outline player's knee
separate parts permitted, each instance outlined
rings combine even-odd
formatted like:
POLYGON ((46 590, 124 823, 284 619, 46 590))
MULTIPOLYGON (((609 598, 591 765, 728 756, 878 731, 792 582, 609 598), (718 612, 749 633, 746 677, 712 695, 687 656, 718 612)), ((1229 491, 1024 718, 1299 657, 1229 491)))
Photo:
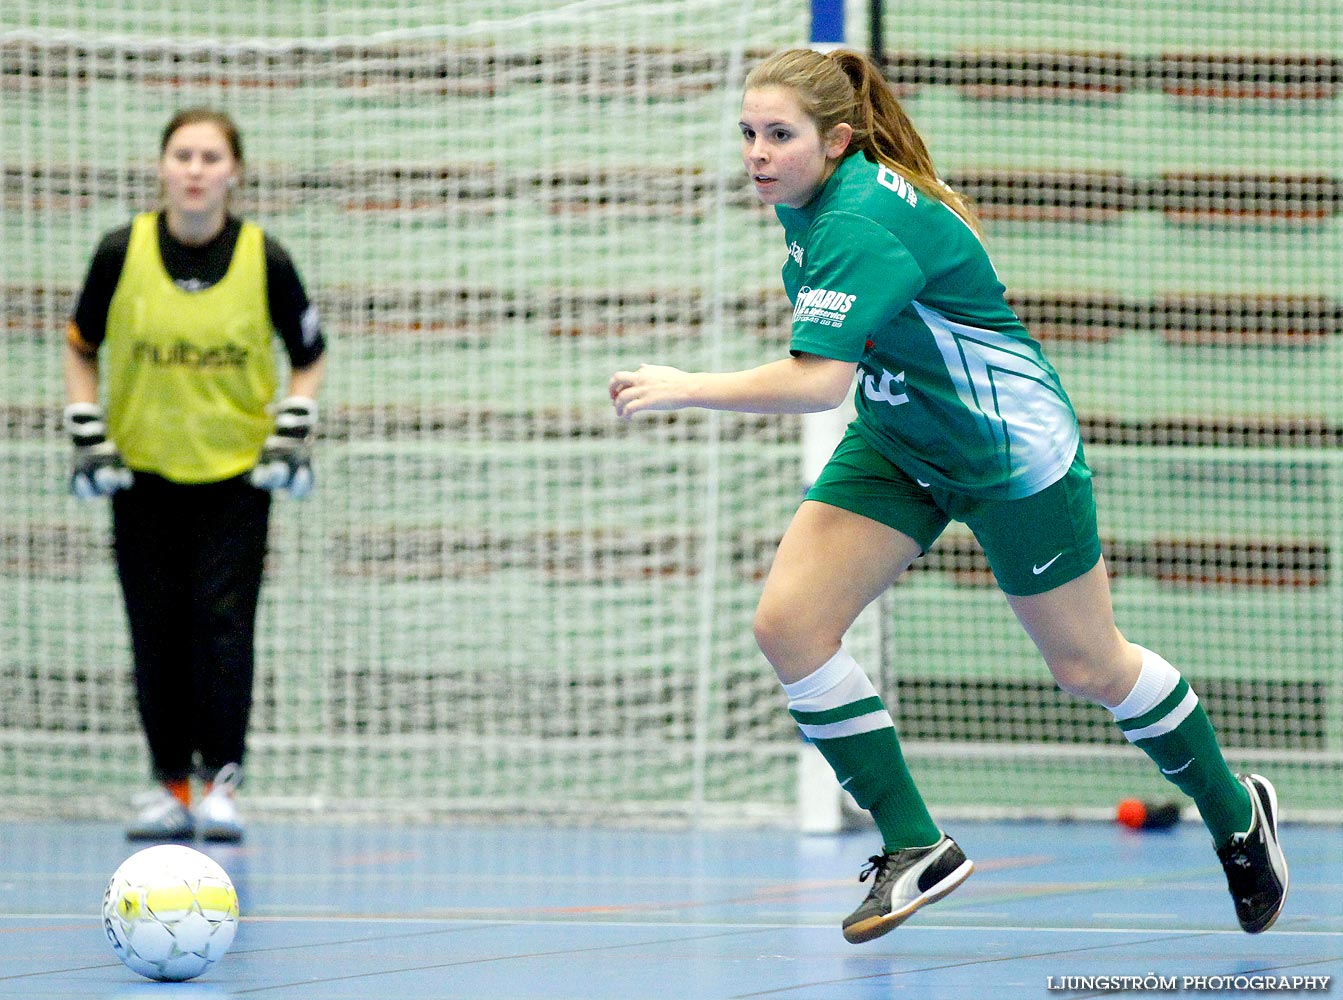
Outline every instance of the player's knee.
POLYGON ((1050 663, 1050 670, 1058 687, 1066 693, 1073 696, 1092 700, 1094 680, 1085 669, 1084 665, 1076 662, 1050 663))
POLYGON ((1080 657, 1057 658, 1048 662, 1048 666, 1058 686, 1068 694, 1102 705, 1113 705, 1122 702, 1132 684, 1122 671, 1114 668, 1109 662, 1080 657))
POLYGON ((777 602, 762 600, 757 608, 753 624, 755 641, 763 654, 776 669, 797 659, 809 636, 809 630, 803 620, 804 616, 777 602))
POLYGON ((809 674, 828 659, 840 645, 842 634, 829 623, 808 612, 807 608, 787 602, 773 602, 765 600, 758 606, 753 626, 756 643, 783 682, 789 683, 809 674))
POLYGON ((753 623, 753 633, 757 645, 765 657, 772 663, 776 663, 776 654, 784 643, 781 619, 762 604, 757 607, 753 623))

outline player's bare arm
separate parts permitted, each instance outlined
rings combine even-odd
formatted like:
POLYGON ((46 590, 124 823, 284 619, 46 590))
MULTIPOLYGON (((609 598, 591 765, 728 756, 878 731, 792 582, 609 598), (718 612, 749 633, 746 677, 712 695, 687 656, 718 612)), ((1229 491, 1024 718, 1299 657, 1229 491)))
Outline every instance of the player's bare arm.
POLYGON ((96 355, 67 342, 64 351, 64 375, 67 392, 68 402, 97 403, 99 392, 99 371, 96 355))
POLYGON ((668 366, 644 364, 634 371, 617 371, 610 379, 609 390, 617 415, 626 420, 639 412, 676 410, 689 407, 755 413, 803 413, 830 410, 842 404, 851 389, 857 363, 803 354, 737 372, 687 372, 668 366))
POLYGON ((326 355, 321 355, 317 360, 306 366, 295 368, 291 371, 288 395, 315 398, 325 378, 326 366, 326 355))

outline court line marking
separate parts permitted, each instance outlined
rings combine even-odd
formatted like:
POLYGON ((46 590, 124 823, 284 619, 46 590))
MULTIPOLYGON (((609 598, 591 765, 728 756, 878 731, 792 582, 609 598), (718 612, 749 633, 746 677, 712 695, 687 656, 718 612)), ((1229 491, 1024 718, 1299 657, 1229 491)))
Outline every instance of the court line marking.
POLYGON ((753 929, 726 929, 719 927, 710 932, 667 939, 598 944, 584 947, 484 956, 445 962, 310 979, 289 983, 278 983, 249 988, 231 988, 231 995, 269 992, 329 983, 377 979, 392 975, 403 975, 408 972, 420 973, 464 966, 474 966, 541 958, 561 957, 589 953, 617 951, 635 948, 748 935, 760 931, 753 929))
MULTIPOLYGON (((834 930, 834 921, 794 922, 586 920, 568 916, 549 919, 490 917, 468 915, 432 914, 419 916, 376 914, 294 915, 243 915, 242 922, 268 923, 305 922, 323 924, 371 923, 392 925, 405 924, 461 924, 487 926, 544 926, 549 924, 571 926, 748 930, 834 930)), ((1112 935, 1117 934, 1222 935, 1245 938, 1243 930, 1227 928, 1203 928, 1191 925, 1167 927, 1060 927, 1023 924, 921 924, 901 926, 902 933, 919 932, 1042 933, 1112 935)), ((97 915, 89 913, 0 914, 0 921, 98 921, 97 915)), ((1290 929, 1279 923, 1267 937, 1297 936, 1343 939, 1343 929, 1290 929)))

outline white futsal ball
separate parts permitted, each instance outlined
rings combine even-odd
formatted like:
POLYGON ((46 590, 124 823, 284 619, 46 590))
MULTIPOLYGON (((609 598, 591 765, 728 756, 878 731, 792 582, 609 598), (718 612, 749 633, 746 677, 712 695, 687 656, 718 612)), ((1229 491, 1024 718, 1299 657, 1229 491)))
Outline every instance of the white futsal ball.
POLYGON ((159 845, 139 851, 124 861, 111 878, 104 897, 103 912, 105 931, 117 956, 128 968, 152 980, 185 981, 199 976, 226 954, 234 938, 239 914, 237 892, 225 870, 206 855, 182 845, 159 845))

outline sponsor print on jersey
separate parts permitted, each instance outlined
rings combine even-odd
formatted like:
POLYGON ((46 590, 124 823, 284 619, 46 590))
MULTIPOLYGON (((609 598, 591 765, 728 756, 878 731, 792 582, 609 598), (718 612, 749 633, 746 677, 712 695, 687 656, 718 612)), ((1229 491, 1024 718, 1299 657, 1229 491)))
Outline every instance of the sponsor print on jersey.
POLYGON ((901 175, 883 165, 878 168, 876 179, 878 184, 891 190, 903 199, 912 207, 918 204, 918 196, 913 186, 901 175))
POLYGON ((161 345, 137 339, 132 346, 132 362, 160 367, 177 367, 210 370, 232 369, 241 371, 246 367, 249 353, 247 348, 227 343, 217 347, 204 348, 184 338, 180 338, 169 345, 161 345))
POLYGON ((864 395, 873 402, 884 402, 892 406, 897 406, 909 402, 909 395, 904 391, 906 376, 905 370, 893 375, 883 368, 881 372, 881 378, 879 384, 871 373, 863 375, 862 384, 864 395))
POLYGON ((315 341, 320 328, 320 323, 316 304, 309 304, 302 314, 300 320, 300 327, 303 344, 310 347, 315 341))
POLYGON ((812 323, 817 325, 835 328, 841 327, 856 300, 856 295, 828 289, 804 286, 798 291, 792 320, 796 323, 812 323))

